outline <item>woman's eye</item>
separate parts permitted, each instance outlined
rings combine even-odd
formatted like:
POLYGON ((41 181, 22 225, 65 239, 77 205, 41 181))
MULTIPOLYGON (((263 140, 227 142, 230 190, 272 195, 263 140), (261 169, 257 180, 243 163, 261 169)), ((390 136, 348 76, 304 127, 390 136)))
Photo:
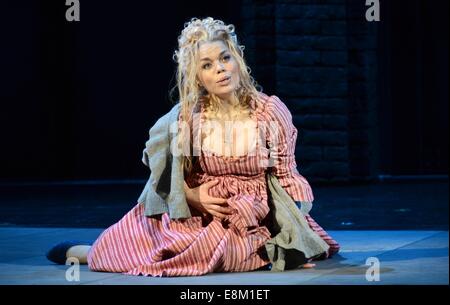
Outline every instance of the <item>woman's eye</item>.
POLYGON ((205 69, 209 69, 211 65, 210 63, 207 63, 203 65, 202 68, 205 69))
POLYGON ((228 61, 230 59, 230 55, 226 55, 223 57, 223 61, 228 61))

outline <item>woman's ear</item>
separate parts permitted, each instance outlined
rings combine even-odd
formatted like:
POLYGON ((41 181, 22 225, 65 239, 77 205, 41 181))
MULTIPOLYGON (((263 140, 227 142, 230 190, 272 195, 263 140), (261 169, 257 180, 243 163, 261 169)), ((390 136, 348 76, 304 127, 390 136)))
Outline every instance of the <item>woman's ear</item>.
POLYGON ((201 95, 203 95, 203 96, 208 94, 208 93, 206 89, 203 85, 201 81, 197 78, 196 83, 198 88, 199 88, 201 95))
POLYGON ((202 82, 201 82, 199 78, 196 78, 196 83, 199 88, 203 88, 202 82))

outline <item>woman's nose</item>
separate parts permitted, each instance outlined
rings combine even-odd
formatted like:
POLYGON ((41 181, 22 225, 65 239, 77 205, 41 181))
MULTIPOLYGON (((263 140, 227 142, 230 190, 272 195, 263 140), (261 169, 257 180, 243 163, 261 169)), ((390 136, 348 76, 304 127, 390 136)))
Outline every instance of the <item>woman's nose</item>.
POLYGON ((218 63, 217 66, 217 70, 218 74, 219 72, 223 72, 225 69, 223 63, 218 63))

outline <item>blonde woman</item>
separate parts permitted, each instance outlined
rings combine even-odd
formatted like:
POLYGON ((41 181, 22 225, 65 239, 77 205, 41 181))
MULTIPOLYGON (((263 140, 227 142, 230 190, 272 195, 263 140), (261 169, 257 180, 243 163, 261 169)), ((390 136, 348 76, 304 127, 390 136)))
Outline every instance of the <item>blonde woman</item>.
MULTIPOLYGON (((119 221, 104 231, 93 244, 77 242, 66 242, 55 247, 47 254, 50 260, 61 263, 68 257, 76 257, 93 271, 120 272, 133 275, 171 276, 201 275, 212 272, 250 271, 270 267, 271 261, 266 250, 273 233, 267 174, 273 175, 284 191, 298 204, 300 209, 311 205, 314 199, 310 184, 297 170, 295 160, 295 146, 297 135, 290 112, 279 98, 259 92, 243 58, 243 47, 239 45, 233 26, 212 18, 199 19, 194 18, 187 23, 178 39, 179 48, 174 52, 174 59, 177 63, 177 87, 180 99, 171 112, 176 114, 177 126, 176 146, 182 153, 176 156, 170 145, 172 157, 168 157, 161 151, 166 151, 168 114, 161 118, 150 131, 150 139, 144 152, 143 162, 151 168, 151 177, 136 206, 119 221), (181 176, 182 192, 177 194, 177 181, 181 176)), ((327 258, 339 251, 339 245, 310 217, 306 208, 304 218, 308 228, 299 232, 311 236, 302 236, 301 240, 311 240, 298 248, 297 254, 304 259, 298 266, 305 268, 315 267, 310 260, 327 258)))

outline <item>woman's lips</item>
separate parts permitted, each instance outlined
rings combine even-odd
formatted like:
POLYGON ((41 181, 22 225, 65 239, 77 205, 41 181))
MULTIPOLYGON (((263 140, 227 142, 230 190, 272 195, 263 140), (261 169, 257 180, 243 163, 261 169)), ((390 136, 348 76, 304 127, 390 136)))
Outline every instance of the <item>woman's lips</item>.
POLYGON ((228 77, 222 80, 217 82, 219 85, 226 85, 231 81, 231 77, 228 77))

